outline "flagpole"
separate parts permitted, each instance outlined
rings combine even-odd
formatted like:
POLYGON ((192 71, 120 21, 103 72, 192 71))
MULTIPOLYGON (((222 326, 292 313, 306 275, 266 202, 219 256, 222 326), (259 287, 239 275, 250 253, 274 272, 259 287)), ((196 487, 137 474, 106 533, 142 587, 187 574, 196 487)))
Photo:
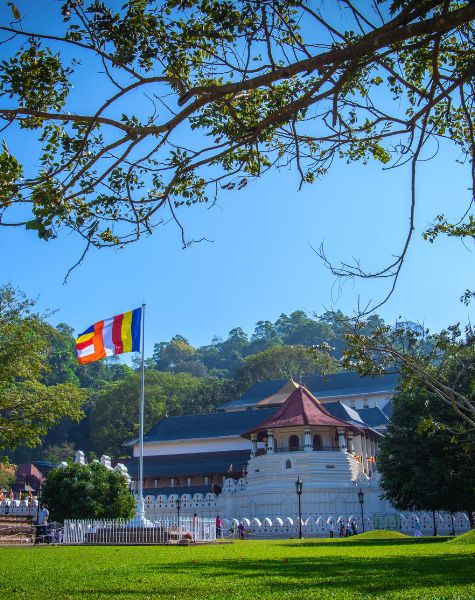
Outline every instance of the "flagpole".
POLYGON ((142 304, 141 333, 141 351, 142 355, 141 360, 141 386, 140 397, 139 420, 139 445, 140 449, 139 464, 139 516, 143 519, 145 515, 143 492, 143 448, 144 426, 144 400, 145 370, 144 351, 145 343, 144 345, 145 325, 145 304, 142 304))

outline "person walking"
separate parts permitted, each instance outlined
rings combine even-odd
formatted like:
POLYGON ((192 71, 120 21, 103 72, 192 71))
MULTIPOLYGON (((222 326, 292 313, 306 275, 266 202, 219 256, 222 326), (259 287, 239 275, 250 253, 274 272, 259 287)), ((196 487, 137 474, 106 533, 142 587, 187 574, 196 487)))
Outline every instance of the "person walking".
POLYGON ((414 536, 417 537, 423 536, 423 532, 422 534, 420 523, 418 519, 416 522, 414 536))
POLYGON ((351 522, 351 534, 353 535, 357 535, 357 526, 356 519, 353 519, 351 522))
POLYGON ((333 520, 330 520, 329 525, 329 536, 330 538, 334 538, 334 525, 333 520))
POLYGON ((341 520, 339 526, 339 537, 341 538, 345 537, 345 526, 343 522, 343 520, 341 520))
POLYGON ((244 539, 244 534, 245 530, 244 523, 241 521, 240 520, 238 527, 239 537, 240 539, 244 539))
POLYGON ((220 516, 218 515, 217 514, 216 521, 216 538, 222 538, 222 520, 220 516))
POLYGON ((350 526, 350 522, 348 519, 346 526, 345 538, 346 537, 350 537, 352 535, 351 524, 350 526))

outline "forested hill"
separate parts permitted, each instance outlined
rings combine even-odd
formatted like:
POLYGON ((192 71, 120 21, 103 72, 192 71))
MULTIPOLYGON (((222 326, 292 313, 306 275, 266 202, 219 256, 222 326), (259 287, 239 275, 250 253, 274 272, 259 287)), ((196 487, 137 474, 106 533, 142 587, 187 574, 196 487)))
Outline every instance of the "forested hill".
MULTIPOLYGON (((209 375, 215 377, 236 378, 249 358, 270 349, 285 346, 299 346, 310 347, 327 343, 331 357, 340 358, 343 347, 343 323, 347 318, 341 313, 327 312, 320 316, 312 317, 298 309, 289 315, 283 314, 273 323, 269 321, 260 321, 256 323, 253 333, 249 334, 239 327, 233 328, 226 339, 214 338, 210 344, 195 348, 183 335, 176 335, 169 341, 158 342, 154 346, 153 356, 148 362, 148 366, 161 371, 180 372, 188 372, 198 376, 209 375)), ((380 317, 374 315, 368 319, 368 326, 371 328, 384 323, 380 317)), ((272 354, 267 354, 264 358, 271 361, 272 354)))
MULTIPOLYGON (((275 322, 259 321, 251 334, 238 327, 233 328, 225 339, 214 338, 209 345, 194 347, 184 335, 176 335, 169 341, 156 342, 152 356, 146 359, 146 398, 145 427, 150 428, 163 416, 209 412, 242 393, 257 381, 295 377, 318 373, 332 373, 339 370, 338 361, 343 348, 342 322, 345 318, 343 314, 326 313, 315 318, 299 310, 288 315, 282 314, 275 322), (309 352, 309 348, 316 346, 321 348, 309 352)), ((139 375, 136 362, 132 368, 113 358, 85 365, 77 365, 74 332, 69 326, 62 324, 55 328, 50 340, 49 363, 50 368, 44 380, 47 385, 68 383, 87 390, 89 397, 84 408, 85 416, 78 424, 65 418, 44 437, 42 444, 33 449, 21 447, 9 453, 10 459, 16 462, 43 459, 58 461, 71 456, 77 448, 99 455, 105 452, 116 456, 128 453, 124 443, 138 434, 138 415, 139 375)), ((371 328, 383 322, 379 317, 373 316, 368 323, 371 328)))

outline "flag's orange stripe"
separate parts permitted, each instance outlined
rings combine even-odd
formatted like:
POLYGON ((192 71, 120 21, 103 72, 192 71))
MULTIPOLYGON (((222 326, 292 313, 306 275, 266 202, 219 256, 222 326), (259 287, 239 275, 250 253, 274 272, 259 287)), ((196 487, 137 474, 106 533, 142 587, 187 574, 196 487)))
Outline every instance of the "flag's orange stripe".
POLYGON ((95 353, 93 354, 94 360, 99 360, 106 357, 105 349, 104 348, 102 332, 103 332, 104 321, 100 321, 94 324, 94 339, 93 337, 95 353))

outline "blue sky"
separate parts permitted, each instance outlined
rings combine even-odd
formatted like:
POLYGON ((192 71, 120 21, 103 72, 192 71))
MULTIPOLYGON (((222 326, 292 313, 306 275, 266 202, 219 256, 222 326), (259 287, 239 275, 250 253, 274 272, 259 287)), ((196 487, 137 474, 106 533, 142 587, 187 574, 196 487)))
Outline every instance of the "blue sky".
MULTIPOLYGON (((39 307, 58 310, 50 319, 52 323, 67 322, 79 332, 98 320, 147 303, 146 352, 150 353, 154 342, 167 339, 179 332, 197 346, 209 342, 214 335, 225 337, 231 328, 238 325, 250 332, 258 319, 274 320, 281 314, 298 309, 319 313, 334 307, 351 314, 360 302, 382 299, 387 289, 387 282, 346 283, 342 290, 311 248, 324 243, 328 255, 336 261, 357 258, 368 268, 381 268, 401 249, 408 222, 409 196, 409 169, 405 167, 385 172, 376 163, 347 165, 344 161, 336 161, 326 178, 297 192, 298 179, 292 170, 275 171, 239 192, 224 192, 214 208, 199 206, 180 210, 189 237, 207 237, 212 243, 202 242, 182 251, 178 229, 171 223, 155 230, 154 235, 122 250, 91 250, 82 265, 62 284, 68 268, 79 258, 83 248, 81 241, 64 231, 58 240, 45 243, 32 233, 17 229, 0 229, 0 283, 11 282, 38 300, 39 307)), ((436 330, 458 321, 467 322, 474 311, 458 301, 466 288, 474 288, 472 243, 464 247, 459 241, 441 239, 432 244, 421 240, 421 233, 439 211, 458 219, 470 200, 468 167, 456 163, 458 152, 446 144, 434 160, 420 164, 415 235, 395 294, 378 312, 390 322, 400 317, 421 322, 436 330)))

